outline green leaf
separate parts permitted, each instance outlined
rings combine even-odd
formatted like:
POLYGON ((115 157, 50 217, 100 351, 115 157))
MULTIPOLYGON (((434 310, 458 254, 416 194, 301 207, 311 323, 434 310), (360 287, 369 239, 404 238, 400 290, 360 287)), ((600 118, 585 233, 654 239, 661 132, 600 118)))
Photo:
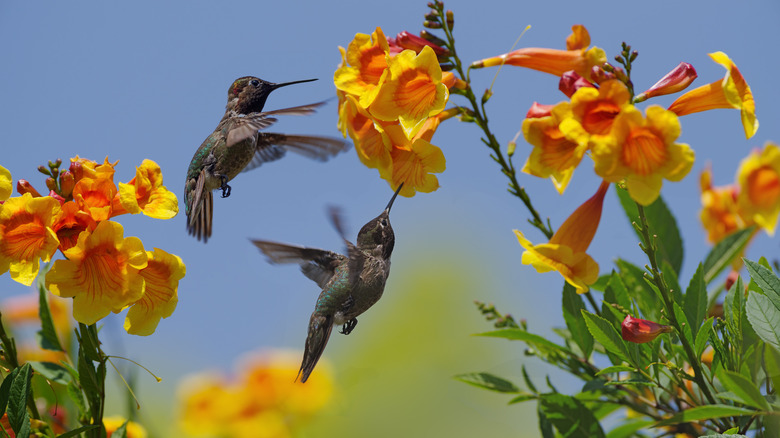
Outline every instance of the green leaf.
MULTIPOLYGON (((642 314, 649 320, 658 320, 661 306, 661 303, 651 285, 646 281, 645 277, 646 271, 622 259, 617 259, 616 264, 620 270, 620 276, 624 283, 629 297, 633 298, 636 302, 642 314)), ((630 307, 625 308, 630 309, 630 307)))
POLYGON ((540 400, 540 408, 544 413, 548 420, 553 424, 560 434, 568 438, 596 438, 605 437, 603 430, 593 413, 581 402, 573 397, 561 394, 543 394, 540 400))
POLYGON ((704 269, 704 281, 708 284, 724 269, 730 266, 731 262, 740 255, 742 251, 749 241, 755 227, 749 227, 735 232, 727 236, 714 246, 706 258, 703 265, 704 269))
POLYGON ((521 366, 521 370, 524 381, 527 387, 534 393, 538 393, 538 391, 532 380, 530 379, 530 375, 528 374, 526 366, 524 364, 521 366))
POLYGON ((617 381, 610 381, 605 384, 611 386, 624 385, 634 385, 643 386, 658 387, 655 383, 646 379, 640 378, 635 379, 629 379, 617 381))
POLYGON ((709 317, 704 323, 701 328, 696 335, 694 346, 695 352, 697 357, 701 357, 702 354, 706 347, 711 333, 714 320, 714 317, 709 317))
POLYGON ((47 291, 42 282, 39 286, 39 316, 42 324, 42 328, 38 333, 40 346, 44 349, 56 351, 64 351, 59 341, 54 325, 47 298, 47 291))
POLYGON ((24 431, 26 431, 28 436, 30 432, 30 418, 26 406, 28 397, 31 391, 30 383, 32 375, 32 369, 29 364, 25 364, 18 369, 10 385, 8 402, 6 414, 12 429, 16 433, 17 437, 25 436, 24 431))
POLYGON ((593 349, 594 340, 588 331, 586 324, 581 315, 581 310, 585 309, 584 303, 580 295, 576 293, 575 288, 565 281, 562 297, 562 306, 564 319, 571 335, 574 341, 581 351, 584 359, 588 359, 593 349))
MULTIPOLYGON (((57 436, 57 438, 68 438, 75 437, 86 431, 94 429, 100 427, 97 425, 86 425, 62 434, 57 436)), ((112 437, 114 436, 113 434, 112 437)))
POLYGON ((114 438, 127 438, 127 432, 126 430, 128 422, 127 419, 123 424, 112 433, 111 437, 114 438))
POLYGON ((683 310, 677 303, 673 303, 673 307, 676 318, 682 329, 682 333, 678 333, 679 336, 683 337, 687 340, 690 345, 694 345, 694 340, 691 332, 691 328, 686 316, 683 310))
POLYGON ((539 429, 541 433, 543 438, 556 438, 555 435, 552 424, 546 416, 540 404, 537 408, 538 417, 539 425, 539 429))
POLYGON ((780 351, 780 310, 777 309, 766 296, 751 291, 748 297, 746 306, 747 318, 757 335, 765 342, 780 351))
POLYGON ((505 393, 517 393, 520 391, 518 387, 511 382, 507 380, 489 373, 479 372, 481 373, 467 373, 454 376, 456 380, 489 390, 505 393))
POLYGON ((661 264, 661 271, 664 277, 664 279, 670 291, 671 291, 672 297, 675 302, 682 303, 683 301, 683 292, 682 288, 679 283, 677 273, 674 272, 672 267, 668 262, 664 260, 661 264))
POLYGON ((503 338, 511 340, 520 340, 541 350, 548 352, 557 352, 569 355, 573 355, 572 351, 566 348, 550 341, 545 338, 535 334, 530 333, 522 329, 504 329, 476 334, 474 336, 479 336, 503 338))
POLYGON ((748 438, 748 436, 740 434, 711 434, 709 435, 704 435, 698 437, 700 438, 748 438))
POLYGON ((586 322, 589 331, 598 342, 602 344, 607 351, 615 355, 622 360, 629 362, 627 349, 623 340, 613 325, 609 323, 606 319, 591 313, 583 310, 582 314, 586 322))
POLYGON ((771 301, 778 310, 780 310, 780 279, 769 269, 759 264, 746 259, 744 259, 746 267, 750 274, 753 281, 754 280, 764 293, 771 301))
POLYGON ((741 277, 738 277, 735 283, 726 295, 724 302, 724 315, 727 326, 730 332, 735 335, 737 339, 742 339, 742 326, 743 316, 745 309, 745 294, 741 291, 745 290, 741 277))
POLYGON ((635 367, 620 365, 613 365, 615 366, 610 366, 599 371, 595 375, 597 376, 605 374, 613 373, 618 372, 632 372, 637 371, 635 367))
POLYGON ((708 296, 707 295, 706 287, 703 276, 703 267, 700 263, 690 282, 685 294, 683 302, 683 308, 687 317, 688 321, 691 325, 692 336, 696 337, 702 322, 706 317, 708 296))
MULTIPOLYGON (((644 209, 651 236, 656 236, 653 243, 657 246, 657 253, 659 264, 663 260, 667 261, 678 276, 681 269, 683 258, 683 249, 682 240, 677 225, 676 220, 660 196, 655 201, 644 209)), ((640 223, 638 211, 636 204, 630 197, 627 190, 619 189, 617 191, 622 206, 630 222, 640 223)), ((642 237, 641 233, 632 226, 641 241, 642 237)))
POLYGON ((66 385, 73 379, 66 368, 58 364, 50 362, 29 361, 34 370, 50 381, 65 385, 66 385))
POLYGON ((754 407, 761 410, 767 411, 771 410, 767 401, 761 393, 758 387, 749 379, 738 373, 720 368, 721 372, 716 375, 724 387, 736 395, 743 404, 754 407))
POLYGON ((616 427, 607 433, 607 438, 629 438, 635 436, 635 432, 648 428, 649 426, 653 424, 653 420, 640 420, 626 423, 616 427))
POLYGON ((669 418, 656 423, 654 427, 660 427, 675 424, 717 418, 732 416, 753 415, 757 413, 755 410, 753 410, 727 405, 715 404, 711 405, 701 406, 687 409, 669 418))
POLYGON ((75 404, 79 411, 79 417, 87 415, 87 409, 81 389, 77 386, 75 381, 71 381, 67 386, 67 392, 69 397, 75 404))
POLYGON ((524 402, 530 400, 537 399, 538 397, 537 395, 532 393, 521 391, 520 390, 520 395, 517 396, 510 400, 508 404, 514 404, 524 402))

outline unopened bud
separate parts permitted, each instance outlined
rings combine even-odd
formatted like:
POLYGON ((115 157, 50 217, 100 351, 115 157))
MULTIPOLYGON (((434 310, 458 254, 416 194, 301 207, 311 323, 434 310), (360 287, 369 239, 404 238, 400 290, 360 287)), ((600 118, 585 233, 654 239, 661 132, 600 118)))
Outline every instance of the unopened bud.
POLYGON ((441 29, 442 27, 441 23, 437 21, 427 21, 427 20, 423 22, 423 26, 427 28, 436 29, 441 29))
POLYGON ((595 88, 595 86, 573 70, 563 73, 559 82, 559 90, 564 93, 567 97, 571 98, 576 91, 580 88, 586 87, 595 88))
POLYGON ((531 107, 526 114, 526 118, 539 118, 549 116, 551 115, 551 112, 554 105, 544 105, 534 101, 531 107))
POLYGON ((621 325, 622 338, 627 341, 635 343, 645 343, 653 340, 662 333, 667 333, 672 331, 672 327, 651 321, 635 318, 630 315, 627 315, 621 325))
POLYGON ((42 165, 37 168, 37 170, 44 175, 51 176, 51 171, 44 166, 42 165))
POLYGON ((51 190, 48 196, 49 196, 57 200, 61 205, 67 201, 59 194, 54 190, 51 190))
POLYGON ((41 197, 40 193, 26 180, 20 179, 17 183, 17 192, 21 195, 26 193, 30 193, 33 197, 38 198, 36 197, 41 197))
POLYGON ((59 167, 62 163, 62 159, 58 159, 54 162, 50 161, 48 163, 49 168, 54 169, 59 168, 59 167))
POLYGON ((56 181, 53 177, 48 177, 45 182, 48 189, 52 191, 56 191, 57 190, 57 186, 56 181))
POLYGON ((492 97, 493 93, 491 89, 486 89, 485 92, 484 92, 481 100, 483 104, 485 103, 492 97))
POLYGON ((420 31, 420 36, 426 40, 438 46, 442 47, 446 45, 446 41, 431 33, 425 30, 420 31))
POLYGON ((442 72, 452 71, 455 67, 453 64, 449 63, 442 63, 444 64, 440 64, 440 69, 441 67, 442 72))
POLYGON ((60 174, 60 187, 62 196, 66 197, 66 198, 70 196, 72 192, 75 185, 75 179, 73 174, 68 170, 65 171, 60 174))
POLYGON ((395 37, 395 43, 399 46, 405 49, 409 49, 414 51, 419 54, 425 46, 431 47, 437 56, 445 56, 449 54, 449 51, 419 36, 410 33, 406 31, 402 31, 395 37))
POLYGON ((638 56, 638 51, 634 50, 634 52, 633 50, 629 59, 632 63, 638 56))
POLYGON ((516 142, 514 141, 510 141, 507 148, 507 155, 508 157, 512 157, 513 156, 516 149, 516 142))
POLYGON ((600 84, 607 80, 615 79, 614 74, 605 71, 602 67, 598 66, 595 66, 591 68, 590 81, 596 84, 600 84))
POLYGON ((438 21, 439 19, 438 13, 435 11, 433 11, 428 13, 424 16, 425 20, 434 21, 438 21))
POLYGON ((447 10, 446 13, 446 22, 449 29, 452 30, 454 27, 454 14, 452 10, 447 10))
POLYGON ((681 62, 678 66, 664 76, 655 84, 647 90, 636 97, 635 102, 641 102, 649 98, 664 95, 675 93, 685 89, 697 78, 697 74, 693 66, 689 63, 681 62))
POLYGON ((79 161, 76 161, 72 162, 69 169, 70 171, 73 175, 76 182, 78 182, 83 176, 83 168, 82 163, 78 162, 79 161))

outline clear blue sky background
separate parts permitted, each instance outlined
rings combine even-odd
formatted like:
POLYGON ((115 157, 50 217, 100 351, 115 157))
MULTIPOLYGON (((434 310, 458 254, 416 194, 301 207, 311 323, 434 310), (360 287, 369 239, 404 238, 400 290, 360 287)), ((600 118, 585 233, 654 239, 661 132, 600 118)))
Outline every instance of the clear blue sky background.
MULTIPOLYGON (((128 182, 143 159, 150 158, 162 166, 166 186, 180 196, 189 159, 223 114, 227 88, 237 76, 254 75, 275 83, 317 77, 319 81, 273 92, 265 108, 276 109, 335 97, 332 75, 340 59, 337 47, 380 25, 389 37, 402 30, 418 33, 426 7, 422 0, 373 3, 361 1, 315 2, 23 2, 0 3, 0 45, 4 62, 0 91, 1 162, 14 176, 44 186, 35 168, 46 161, 78 155, 98 160, 120 160, 115 180, 128 182)), ((365 389, 365 399, 342 401, 330 424, 343 430, 360 405, 375 405, 388 394, 370 390, 378 380, 390 380, 397 395, 415 398, 390 409, 402 424, 410 419, 441 432, 450 417, 454 435, 468 436, 468 424, 499 431, 536 430, 536 419, 518 421, 519 406, 505 407, 507 399, 454 382, 449 376, 468 371, 492 371, 519 381, 522 346, 468 336, 489 329, 473 308, 472 299, 488 301, 528 322, 533 331, 544 334, 563 324, 560 312, 561 276, 537 273, 520 262, 522 251, 511 231, 520 227, 534 243, 543 240, 525 221, 529 216, 520 202, 506 193, 506 180, 480 141, 477 127, 452 120, 443 124, 432 141, 443 149, 448 162, 437 192, 397 200, 391 218, 397 236, 392 273, 382 302, 365 314, 350 337, 335 335, 324 354, 343 381, 355 370, 369 368, 369 377, 355 384, 365 389), (435 286, 462 277, 469 267, 467 281, 455 281, 456 292, 432 295, 413 278, 435 286), (440 417, 425 414, 425 408, 446 398, 457 405, 440 417), (385 345, 384 353, 396 359, 382 365, 359 353, 385 345), (420 389, 416 368, 431 361, 425 380, 435 391, 420 389), (456 359, 436 362, 438 349, 460 352, 456 359)), ((265 238, 341 251, 343 245, 323 213, 329 203, 344 206, 351 235, 383 208, 392 192, 376 171, 363 167, 353 149, 324 165, 292 155, 234 179, 231 198, 215 199, 214 236, 206 245, 186 235, 184 214, 166 222, 139 216, 119 218, 128 235, 140 236, 147 248, 157 246, 184 258, 188 275, 180 282, 178 310, 149 337, 133 337, 121 330, 124 314, 107 318, 103 336, 108 351, 134 358, 163 376, 163 384, 142 383, 141 400, 169 410, 180 375, 206 369, 230 370, 239 355, 261 348, 302 348, 309 315, 319 290, 293 267, 270 266, 247 238, 265 238)), ((574 2, 451 1, 446 5, 455 11, 457 48, 465 63, 507 52, 526 25, 532 25, 519 46, 563 48, 572 24, 585 24, 595 44, 615 56, 624 40, 640 52, 633 78, 638 92, 644 90, 681 61, 692 62, 699 74, 695 87, 724 77, 724 69, 710 60, 706 53, 723 50, 735 61, 755 93, 760 129, 753 139, 745 140, 737 111, 719 110, 682 117, 682 140, 697 152, 693 172, 680 183, 665 183, 662 193, 676 215, 687 246, 681 283, 685 284, 709 248, 697 217, 700 207, 698 177, 707 162, 712 163, 716 185, 731 183, 740 160, 768 140, 780 141, 776 43, 780 5, 768 1, 735 2, 574 2)), ((496 80, 488 110, 492 128, 503 145, 515 135, 531 102, 555 103, 564 99, 552 75, 506 66, 496 80)), ((558 196, 550 182, 525 175, 519 177, 540 212, 556 227, 598 187, 590 159, 585 159, 564 196, 558 196)), ((617 256, 644 264, 634 235, 611 188, 601 225, 590 251, 605 273, 617 256)), ((274 128, 281 132, 337 135, 335 100, 312 117, 281 120, 274 128)), ((749 249, 748 257, 777 256, 778 241, 764 236, 749 249)), ((30 292, 6 276, 0 288, 0 298, 30 292)), ((472 72, 475 89, 490 87, 495 68, 472 72)), ((521 167, 531 147, 519 141, 515 166, 521 167)), ((389 434, 423 432, 397 425, 380 427, 389 434)), ((662 97, 650 102, 667 106, 675 97, 662 97)), ((151 418, 159 434, 166 420, 151 418)), ((547 370, 536 368, 539 381, 547 370)), ((465 103, 457 95, 450 102, 465 103)))

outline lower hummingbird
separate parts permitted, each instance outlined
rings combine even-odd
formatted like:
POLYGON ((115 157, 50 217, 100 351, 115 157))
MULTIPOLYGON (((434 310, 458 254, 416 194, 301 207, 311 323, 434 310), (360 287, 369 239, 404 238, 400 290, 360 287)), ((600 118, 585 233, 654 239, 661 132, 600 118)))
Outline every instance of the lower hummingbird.
POLYGON ((215 130, 204 141, 194 155, 187 171, 184 199, 188 233, 206 241, 212 233, 213 199, 212 190, 222 189, 222 197, 229 197, 232 189, 227 183, 240 173, 257 167, 264 163, 282 158, 288 150, 319 161, 325 161, 348 147, 347 143, 341 139, 327 137, 268 133, 260 131, 277 122, 276 115, 307 115, 326 102, 316 103, 266 112, 262 111, 269 94, 276 89, 290 85, 317 80, 311 79, 282 83, 271 83, 255 77, 249 76, 234 80, 228 91, 228 100, 225 113, 215 130))
POLYGON ((319 249, 260 240, 251 240, 268 258, 271 263, 299 263, 304 275, 318 284, 322 289, 310 318, 303 360, 296 379, 306 382, 324 351, 334 325, 342 325, 342 334, 349 335, 357 324, 357 317, 367 310, 381 298, 390 271, 390 259, 394 246, 395 236, 389 220, 389 213, 394 201, 403 185, 402 183, 395 192, 383 212, 363 226, 357 236, 356 245, 345 239, 340 214, 332 207, 330 213, 331 220, 347 247, 347 255, 319 249))

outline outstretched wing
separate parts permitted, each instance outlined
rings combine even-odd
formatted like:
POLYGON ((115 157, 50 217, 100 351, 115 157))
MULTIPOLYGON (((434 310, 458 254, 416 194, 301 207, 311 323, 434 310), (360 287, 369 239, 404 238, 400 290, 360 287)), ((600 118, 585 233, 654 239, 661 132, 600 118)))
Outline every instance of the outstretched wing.
POLYGON ((296 263, 300 264, 302 272, 321 287, 324 287, 333 276, 337 267, 346 258, 343 255, 330 251, 320 249, 260 240, 252 240, 252 243, 260 249, 268 258, 271 263, 296 263))
POLYGON ((279 115, 308 115, 313 114, 318 107, 327 103, 323 101, 315 103, 265 112, 253 113, 243 115, 235 113, 230 114, 228 117, 233 123, 227 135, 227 148, 256 135, 261 130, 267 128, 278 120, 270 116, 279 115))
POLYGON ((263 163, 273 161, 283 157, 288 150, 318 161, 326 161, 337 154, 348 149, 349 144, 342 139, 322 136, 290 135, 274 133, 259 133, 256 145, 256 151, 254 157, 242 171, 243 172, 257 168, 263 163))
POLYGON ((366 259, 366 254, 358 248, 345 237, 345 233, 343 216, 340 207, 330 206, 328 209, 328 215, 334 228, 335 228, 347 247, 349 260, 348 264, 349 280, 349 284, 355 285, 363 269, 366 259))

